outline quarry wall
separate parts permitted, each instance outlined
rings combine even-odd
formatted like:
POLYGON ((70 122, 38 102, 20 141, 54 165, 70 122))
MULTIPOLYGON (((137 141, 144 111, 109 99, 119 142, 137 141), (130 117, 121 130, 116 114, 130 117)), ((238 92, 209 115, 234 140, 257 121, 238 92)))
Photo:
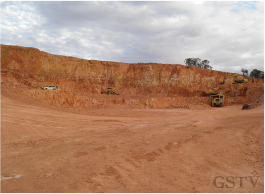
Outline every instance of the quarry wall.
MULTIPOLYGON (((22 85, 32 89, 38 89, 42 86, 47 85, 59 85, 61 96, 65 96, 70 102, 70 96, 75 99, 78 96, 83 99, 83 105, 86 104, 84 99, 91 98, 90 94, 100 94, 101 88, 111 87, 122 95, 116 97, 115 100, 120 101, 124 103, 134 97, 145 99, 151 103, 144 102, 145 106, 158 107, 164 103, 160 98, 167 98, 168 104, 162 107, 176 105, 176 98, 181 98, 188 97, 193 98, 198 97, 201 99, 193 100, 184 99, 190 104, 190 101, 199 102, 207 104, 205 97, 205 91, 214 88, 224 81, 224 77, 231 74, 230 73, 204 69, 197 68, 192 66, 150 63, 123 63, 106 61, 88 60, 77 58, 50 54, 33 48, 15 46, 1 45, 1 62, 2 82, 16 84, 22 85)), ((263 87, 263 80, 257 79, 249 79, 249 85, 257 87, 263 87)), ((38 90, 32 90, 26 93, 32 93, 32 98, 41 98, 42 92, 38 90)), ((94 96, 95 100, 99 100, 100 97, 94 96)), ((106 99, 112 103, 113 99, 106 99)), ((238 88, 243 91, 242 85, 238 88)), ((53 94, 44 94, 48 96, 53 94)), ((63 104, 63 99, 62 102, 57 102, 63 104)))

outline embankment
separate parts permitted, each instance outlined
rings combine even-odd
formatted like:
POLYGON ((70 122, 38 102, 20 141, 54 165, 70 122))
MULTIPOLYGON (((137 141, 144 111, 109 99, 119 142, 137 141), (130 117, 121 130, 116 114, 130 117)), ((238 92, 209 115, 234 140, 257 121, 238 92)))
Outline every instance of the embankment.
MULTIPOLYGON (((190 108, 200 105, 203 107, 208 107, 208 98, 204 93, 209 89, 213 89, 226 80, 225 77, 231 73, 203 69, 176 64, 138 63, 131 64, 105 61, 87 60, 77 58, 50 54, 39 50, 35 48, 1 45, 1 82, 3 94, 17 96, 23 98, 32 99, 45 104, 51 104, 59 106, 88 107, 104 107, 122 105, 127 105, 134 108, 168 108, 172 107, 185 108, 190 108), (44 91, 39 88, 46 85, 57 85, 62 90, 58 91, 44 91), (100 94, 101 90, 108 87, 112 88, 121 95, 110 95, 100 94)), ((226 105, 234 104, 247 103, 255 98, 256 93, 263 92, 264 85, 262 80, 249 78, 249 84, 238 84, 234 85, 234 91, 237 97, 232 97, 232 92, 230 87, 222 88, 226 98, 226 105)))

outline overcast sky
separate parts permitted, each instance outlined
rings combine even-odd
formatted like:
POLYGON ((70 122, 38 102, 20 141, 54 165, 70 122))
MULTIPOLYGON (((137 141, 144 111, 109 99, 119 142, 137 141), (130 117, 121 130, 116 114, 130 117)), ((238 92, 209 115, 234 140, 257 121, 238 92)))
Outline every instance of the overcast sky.
POLYGON ((104 2, 85 1, 81 2, 42 2, 1 2, 1 44, 34 47, 49 53, 96 60, 132 63, 145 62, 151 62, 169 64, 184 64, 185 59, 191 57, 209 60, 214 70, 239 73, 241 68, 246 68, 250 71, 255 68, 264 70, 264 1, 246 1, 240 2, 220 1, 190 2, 173 1, 165 2, 150 1, 145 2, 133 1, 114 2, 110 1, 104 2))

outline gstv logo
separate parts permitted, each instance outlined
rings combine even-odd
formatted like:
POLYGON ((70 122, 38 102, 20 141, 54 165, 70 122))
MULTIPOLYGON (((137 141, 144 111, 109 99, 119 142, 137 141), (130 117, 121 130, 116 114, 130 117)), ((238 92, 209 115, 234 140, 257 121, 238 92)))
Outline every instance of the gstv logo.
POLYGON ((252 183, 251 184, 254 189, 260 176, 257 176, 258 173, 254 170, 251 174, 254 176, 216 176, 213 181, 213 185, 217 188, 233 188, 237 187, 240 188, 244 188, 244 185, 248 183, 252 183))

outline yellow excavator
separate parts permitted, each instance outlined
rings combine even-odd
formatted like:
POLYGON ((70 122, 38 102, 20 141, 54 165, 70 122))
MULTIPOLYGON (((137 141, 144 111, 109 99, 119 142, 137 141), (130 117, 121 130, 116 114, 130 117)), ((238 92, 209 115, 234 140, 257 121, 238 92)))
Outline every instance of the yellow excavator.
POLYGON ((236 83, 248 83, 248 79, 240 79, 236 77, 234 81, 236 83))
POLYGON ((229 86, 231 86, 232 95, 234 96, 234 88, 232 83, 228 84, 223 84, 216 86, 218 87, 213 90, 209 89, 211 90, 206 91, 206 93, 208 96, 213 95, 217 95, 219 92, 220 87, 229 86))
POLYGON ((224 102, 224 96, 221 91, 220 93, 219 91, 221 87, 230 86, 231 88, 232 93, 232 97, 236 96, 235 95, 234 91, 234 87, 233 84, 244 83, 248 83, 248 79, 244 79, 243 76, 241 79, 237 77, 239 76, 235 74, 231 74, 233 75, 225 76, 224 79, 223 84, 219 85, 214 89, 212 91, 211 89, 207 91, 206 92, 207 95, 210 96, 210 104, 212 107, 219 106, 223 106, 224 102), (225 83, 225 79, 233 77, 234 79, 232 83, 230 83, 224 84, 225 83))
POLYGON ((228 78, 234 77, 233 83, 237 84, 238 83, 248 83, 248 79, 244 79, 242 76, 242 79, 238 78, 238 75, 234 74, 227 76, 224 77, 224 80, 228 78))

